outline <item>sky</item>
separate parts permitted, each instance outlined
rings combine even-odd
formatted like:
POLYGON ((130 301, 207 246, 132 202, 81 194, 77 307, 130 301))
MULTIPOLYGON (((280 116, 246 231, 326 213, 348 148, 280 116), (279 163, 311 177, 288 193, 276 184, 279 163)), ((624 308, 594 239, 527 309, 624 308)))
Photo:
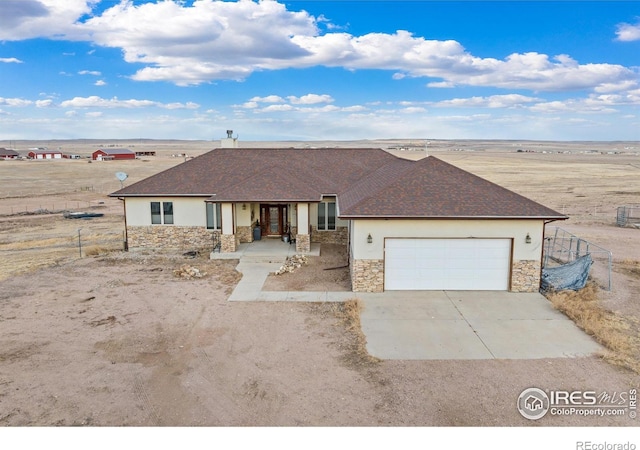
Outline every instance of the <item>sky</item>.
POLYGON ((231 128, 240 141, 270 140, 433 139, 640 140, 640 1, 433 1, 335 0, 331 1, 99 0, 0 0, 0 140, 37 139, 220 139, 231 128))

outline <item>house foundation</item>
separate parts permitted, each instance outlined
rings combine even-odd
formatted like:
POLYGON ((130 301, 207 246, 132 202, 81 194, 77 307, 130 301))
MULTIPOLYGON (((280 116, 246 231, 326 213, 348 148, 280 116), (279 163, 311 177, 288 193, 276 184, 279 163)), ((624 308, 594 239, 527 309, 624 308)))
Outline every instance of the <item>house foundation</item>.
POLYGON ((203 250, 210 251, 213 245, 213 238, 214 234, 219 234, 219 231, 210 230, 205 227, 183 226, 127 226, 127 243, 129 249, 160 249, 183 250, 203 250))
POLYGON ((384 292, 384 260, 370 259, 350 259, 352 292, 384 292))
POLYGON ((240 243, 249 243, 253 242, 253 228, 250 226, 237 226, 236 229, 236 235, 238 238, 240 243))
POLYGON ((299 253, 309 253, 311 248, 311 244, 310 235, 308 234, 297 234, 296 237, 296 252, 299 253))
POLYGON ((511 292, 538 292, 540 288, 541 277, 541 268, 540 261, 536 260, 524 260, 520 261, 514 261, 512 266, 511 285, 511 292))
POLYGON ((347 246, 348 242, 348 227, 337 227, 336 230, 326 231, 318 231, 316 226, 311 227, 312 232, 311 236, 311 240, 313 243, 330 244, 335 244, 347 246))
POLYGON ((237 240, 236 235, 232 234, 231 235, 223 234, 219 237, 221 238, 220 243, 221 243, 220 252, 223 253, 232 253, 236 251, 238 244, 237 240))

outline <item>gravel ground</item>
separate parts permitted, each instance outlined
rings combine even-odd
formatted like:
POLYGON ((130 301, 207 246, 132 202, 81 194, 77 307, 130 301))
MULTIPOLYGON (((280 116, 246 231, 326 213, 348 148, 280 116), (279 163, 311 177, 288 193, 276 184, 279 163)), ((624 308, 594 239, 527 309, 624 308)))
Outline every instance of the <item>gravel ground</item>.
MULTIPOLYGON (((0 426, 15 426, 369 426, 637 426, 637 421, 625 416, 590 417, 548 415, 536 422, 523 418, 516 409, 517 396, 526 388, 620 392, 639 387, 639 376, 605 362, 598 357, 531 360, 444 361, 368 361, 354 349, 354 335, 341 320, 336 304, 232 303, 225 301, 240 276, 235 270, 235 262, 117 253, 107 256, 88 258, 4 280, 0 294, 0 426), (205 274, 200 278, 182 279, 173 273, 186 263, 205 274)), ((324 263, 301 268, 311 273, 335 275, 334 271, 324 271, 324 263)))

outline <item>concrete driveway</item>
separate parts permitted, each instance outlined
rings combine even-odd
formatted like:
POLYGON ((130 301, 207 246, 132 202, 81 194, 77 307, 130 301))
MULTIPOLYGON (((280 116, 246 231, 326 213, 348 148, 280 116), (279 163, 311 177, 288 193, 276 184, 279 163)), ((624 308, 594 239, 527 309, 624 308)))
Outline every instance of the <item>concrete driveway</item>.
POLYGON ((379 294, 357 294, 364 304, 361 320, 362 329, 367 339, 367 349, 370 354, 382 359, 403 360, 455 359, 525 359, 571 357, 589 355, 599 351, 603 348, 582 331, 568 318, 553 308, 550 302, 540 294, 479 291, 389 291, 379 294))

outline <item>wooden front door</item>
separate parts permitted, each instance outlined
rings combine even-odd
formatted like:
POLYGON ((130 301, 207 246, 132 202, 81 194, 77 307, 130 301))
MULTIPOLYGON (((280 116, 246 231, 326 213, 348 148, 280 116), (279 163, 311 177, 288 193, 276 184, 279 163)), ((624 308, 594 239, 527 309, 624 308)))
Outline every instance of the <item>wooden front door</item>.
POLYGON ((260 213, 261 231, 263 236, 280 236, 285 232, 287 215, 287 205, 275 204, 260 204, 260 213))

